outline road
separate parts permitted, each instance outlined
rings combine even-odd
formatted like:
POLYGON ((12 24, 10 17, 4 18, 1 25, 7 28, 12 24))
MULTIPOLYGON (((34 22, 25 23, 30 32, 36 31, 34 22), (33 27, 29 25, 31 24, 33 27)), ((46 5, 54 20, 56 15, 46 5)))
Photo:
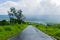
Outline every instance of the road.
POLYGON ((31 25, 30 25, 26 28, 20 33, 11 38, 7 39, 10 40, 55 40, 57 39, 53 38, 50 36, 44 33, 31 25))

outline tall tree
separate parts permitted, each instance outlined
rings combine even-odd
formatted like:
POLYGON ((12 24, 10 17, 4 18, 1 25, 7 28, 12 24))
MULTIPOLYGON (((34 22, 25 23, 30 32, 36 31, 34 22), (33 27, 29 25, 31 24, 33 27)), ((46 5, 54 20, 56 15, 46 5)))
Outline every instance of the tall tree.
POLYGON ((14 22, 13 21, 15 22, 17 20, 19 24, 23 21, 25 17, 24 16, 22 13, 22 12, 21 8, 20 10, 16 10, 13 6, 12 8, 11 6, 10 11, 8 11, 9 19, 10 17, 10 22, 14 22), (15 20, 14 21, 14 19, 15 19, 15 20))

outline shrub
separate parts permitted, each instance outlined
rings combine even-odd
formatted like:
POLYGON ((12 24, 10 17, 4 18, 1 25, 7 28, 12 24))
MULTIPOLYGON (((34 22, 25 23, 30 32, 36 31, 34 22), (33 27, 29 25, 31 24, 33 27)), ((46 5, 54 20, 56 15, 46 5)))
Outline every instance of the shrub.
POLYGON ((9 25, 9 24, 6 20, 2 20, 1 22, 0 20, 0 25, 9 25))
POLYGON ((52 24, 47 24, 47 26, 52 26, 52 24))
POLYGON ((56 33, 56 35, 54 35, 60 37, 60 33, 56 33))
POLYGON ((0 32, 2 32, 2 29, 0 27, 0 32))
POLYGON ((3 32, 4 31, 3 27, 0 27, 0 32, 3 32))
POLYGON ((6 30, 4 31, 11 31, 11 29, 12 28, 8 27, 3 28, 6 30))
POLYGON ((18 26, 19 29, 22 27, 18 26))

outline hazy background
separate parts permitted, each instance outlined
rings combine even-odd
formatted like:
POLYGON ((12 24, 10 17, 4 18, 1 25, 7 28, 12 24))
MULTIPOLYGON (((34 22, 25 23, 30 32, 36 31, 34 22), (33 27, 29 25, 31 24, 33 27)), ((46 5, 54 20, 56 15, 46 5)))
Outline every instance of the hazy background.
POLYGON ((0 15, 7 15, 7 11, 8 11, 10 7, 15 7, 17 9, 22 9, 23 11, 23 13, 28 20, 42 21, 45 22, 55 22, 53 23, 57 22, 55 23, 60 23, 60 0, 0 0, 0 15))

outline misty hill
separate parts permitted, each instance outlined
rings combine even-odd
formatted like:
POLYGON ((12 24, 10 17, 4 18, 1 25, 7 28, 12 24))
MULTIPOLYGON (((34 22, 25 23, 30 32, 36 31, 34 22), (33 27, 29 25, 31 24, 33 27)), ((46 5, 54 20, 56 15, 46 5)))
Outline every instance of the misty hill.
POLYGON ((0 15, 0 20, 9 20, 9 16, 7 15, 0 15))
MULTIPOLYGON (((60 18, 58 14, 58 16, 56 15, 50 16, 52 15, 41 15, 39 16, 24 16, 27 18, 24 20, 28 21, 32 21, 41 22, 48 23, 46 22, 55 23, 60 23, 60 19, 58 18, 60 18)), ((9 20, 9 16, 7 15, 0 15, 0 20, 9 20)))

